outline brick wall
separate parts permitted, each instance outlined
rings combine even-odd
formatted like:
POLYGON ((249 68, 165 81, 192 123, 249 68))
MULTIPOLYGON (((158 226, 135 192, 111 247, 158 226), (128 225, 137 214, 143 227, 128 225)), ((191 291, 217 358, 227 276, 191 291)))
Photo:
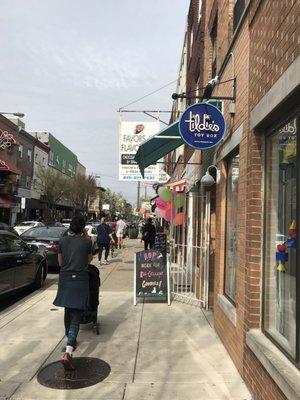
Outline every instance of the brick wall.
MULTIPOLYGON (((263 152, 261 132, 250 132, 249 113, 299 54, 299 42, 300 2, 292 0, 287 1, 255 0, 246 3, 246 15, 238 32, 233 33, 233 0, 214 0, 204 2, 205 9, 202 13, 203 21, 203 44, 201 56, 203 67, 201 79, 204 85, 211 79, 212 43, 210 32, 215 16, 218 15, 217 58, 217 69, 222 71, 221 82, 237 76, 237 88, 236 111, 233 119, 229 113, 230 100, 224 102, 224 113, 227 124, 225 144, 239 127, 243 126, 243 133, 239 148, 240 156, 238 206, 238 248, 236 326, 233 325, 218 305, 217 295, 224 292, 225 228, 226 200, 226 159, 219 162, 218 167, 221 173, 220 183, 216 187, 216 197, 215 212, 212 216, 212 230, 215 235, 215 253, 210 261, 214 261, 214 284, 215 288, 214 311, 215 328, 238 369, 252 393, 255 400, 285 400, 284 395, 258 360, 246 345, 245 336, 250 328, 259 328, 261 323, 261 276, 263 213, 262 203, 263 173, 264 156, 263 152), (228 55, 230 51, 234 57, 228 55)), ((215 87, 213 96, 230 96, 232 92, 232 82, 215 87)), ((202 155, 203 170, 220 151, 222 146, 202 155)))
POLYGON ((252 4, 249 14, 250 44, 250 111, 273 85, 287 68, 297 57, 300 53, 300 3, 296 0, 290 0, 286 1, 280 0, 255 0, 252 4))

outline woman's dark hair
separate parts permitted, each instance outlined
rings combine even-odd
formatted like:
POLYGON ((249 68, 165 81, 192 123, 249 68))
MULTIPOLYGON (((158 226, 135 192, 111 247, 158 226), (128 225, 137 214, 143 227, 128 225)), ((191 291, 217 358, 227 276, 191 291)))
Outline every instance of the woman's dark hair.
POLYGON ((147 218, 147 223, 150 224, 152 223, 152 218, 147 218))
POLYGON ((85 227, 85 220, 83 216, 74 216, 70 224, 70 231, 71 231, 75 234, 82 233, 85 227))

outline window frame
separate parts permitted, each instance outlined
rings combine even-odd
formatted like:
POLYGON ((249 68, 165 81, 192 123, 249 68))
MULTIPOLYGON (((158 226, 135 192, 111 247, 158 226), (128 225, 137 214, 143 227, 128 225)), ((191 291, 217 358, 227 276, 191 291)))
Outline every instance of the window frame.
POLYGON ((19 159, 22 159, 23 157, 23 149, 24 151, 23 145, 19 145, 18 150, 18 155, 19 159))
MULTIPOLYGON (((300 268, 296 268, 296 318, 296 335, 295 358, 265 329, 265 318, 266 314, 265 305, 265 301, 266 289, 265 291, 266 273, 265 263, 266 255, 265 243, 266 231, 266 222, 267 208, 266 204, 267 200, 266 196, 267 178, 267 156, 266 152, 267 146, 267 140, 271 138, 275 134, 277 130, 292 119, 296 117, 297 135, 297 155, 296 182, 298 182, 300 178, 300 174, 299 170, 300 164, 300 108, 298 108, 290 113, 287 117, 279 119, 266 131, 263 140, 264 160, 263 164, 264 168, 264 173, 263 180, 264 184, 263 195, 263 220, 262 241, 263 245, 262 249, 261 270, 262 291, 261 304, 261 331, 288 359, 297 369, 300 369, 300 314, 300 268)), ((297 198, 296 201, 296 208, 298 212, 296 216, 296 226, 299 233, 300 215, 300 183, 298 183, 298 187, 296 191, 297 198)), ((296 266, 300 265, 300 241, 298 237, 298 243, 296 257, 296 266)))
POLYGON ((212 27, 210 31, 211 49, 211 77, 214 79, 217 73, 217 62, 218 50, 217 46, 218 38, 218 13, 217 13, 214 19, 214 21, 212 27))
POLYGON ((33 150, 29 149, 27 151, 27 158, 30 163, 32 160, 32 151, 33 150))
MULTIPOLYGON (((226 193, 225 199, 226 197, 225 212, 225 216, 224 247, 224 263, 223 278, 224 276, 223 283, 223 293, 227 300, 236 308, 237 302, 235 301, 227 294, 225 289, 226 285, 226 253, 227 245, 228 241, 226 233, 227 233, 227 218, 228 206, 227 208, 228 202, 227 192, 228 188, 228 171, 229 161, 233 159, 235 156, 240 155, 240 151, 239 145, 233 149, 226 157, 224 161, 225 162, 226 172, 225 195, 226 193)), ((239 172, 240 170, 240 163, 239 165, 239 172)), ((236 271, 237 273, 237 268, 236 271)))
POLYGON ((236 0, 234 1, 233 12, 233 19, 232 23, 233 23, 232 27, 233 29, 233 33, 235 33, 238 27, 246 8, 246 1, 244 0, 236 0), (240 7, 241 8, 240 10, 236 7, 240 7), (238 10, 239 12, 236 11, 238 10))

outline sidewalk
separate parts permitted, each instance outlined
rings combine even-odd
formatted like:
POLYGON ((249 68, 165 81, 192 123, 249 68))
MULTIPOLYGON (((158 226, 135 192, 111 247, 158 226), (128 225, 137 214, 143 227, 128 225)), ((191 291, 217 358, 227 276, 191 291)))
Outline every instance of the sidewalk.
POLYGON ((132 301, 133 255, 139 245, 137 241, 127 241, 127 247, 108 265, 101 268, 102 284, 100 302, 100 312, 101 328, 100 336, 96 336, 90 329, 81 329, 79 336, 79 345, 74 356, 96 357, 104 360, 111 366, 111 373, 106 380, 94 386, 82 389, 64 391, 46 388, 37 382, 36 375, 41 367, 62 357, 61 349, 65 343, 63 324, 63 310, 57 309, 52 304, 56 289, 56 282, 43 291, 33 293, 26 301, 16 305, 0 314, 0 335, 2 345, 0 351, 0 399, 25 400, 59 400, 63 399, 114 400, 250 400, 251 397, 226 351, 208 321, 207 316, 198 308, 174 301, 171 306, 161 303, 157 304, 141 303, 134 307, 132 301))

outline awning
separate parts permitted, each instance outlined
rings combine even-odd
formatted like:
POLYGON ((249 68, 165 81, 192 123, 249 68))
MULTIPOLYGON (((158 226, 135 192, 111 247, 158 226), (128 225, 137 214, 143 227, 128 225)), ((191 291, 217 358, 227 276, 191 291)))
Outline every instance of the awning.
POLYGON ((184 144, 179 132, 179 120, 161 131, 140 145, 134 159, 137 163, 139 167, 141 173, 144 178, 144 168, 156 163, 160 159, 172 151, 184 144))
POLYGON ((21 174, 21 170, 19 169, 13 164, 7 161, 1 160, 0 158, 0 171, 9 172, 13 173, 18 175, 21 174))
POLYGON ((4 195, 0 195, 0 208, 11 208, 15 207, 16 204, 12 201, 6 196, 4 195))
POLYGON ((185 190, 187 186, 187 180, 185 178, 175 182, 171 182, 165 185, 171 189, 173 189, 177 192, 181 192, 185 191, 185 190))

